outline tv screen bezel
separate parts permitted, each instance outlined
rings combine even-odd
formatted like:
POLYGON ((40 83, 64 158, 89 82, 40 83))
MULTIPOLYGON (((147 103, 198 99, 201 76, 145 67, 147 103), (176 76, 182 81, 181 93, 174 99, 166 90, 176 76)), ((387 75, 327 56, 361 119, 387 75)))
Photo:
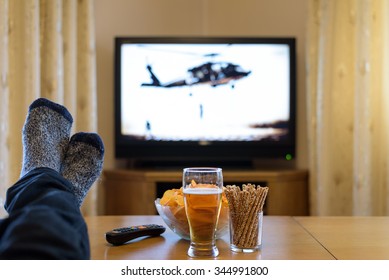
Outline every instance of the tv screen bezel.
POLYGON ((256 159, 271 158, 283 158, 289 160, 294 159, 296 152, 296 97, 297 91, 296 84, 297 80, 296 57, 296 38, 292 37, 137 37, 122 36, 114 38, 114 114, 115 136, 114 144, 115 150, 115 158, 119 159, 163 161, 180 161, 187 162, 195 160, 208 162, 223 161, 251 161, 256 159), (264 44, 287 44, 290 49, 290 86, 290 101, 289 105, 290 119, 289 141, 283 142, 264 142, 258 141, 254 142, 224 141, 205 142, 197 141, 134 141, 127 136, 121 133, 121 46, 127 43, 139 44, 156 43, 179 43, 192 44, 205 43, 210 44, 214 43, 225 44, 251 44, 255 43, 264 44))

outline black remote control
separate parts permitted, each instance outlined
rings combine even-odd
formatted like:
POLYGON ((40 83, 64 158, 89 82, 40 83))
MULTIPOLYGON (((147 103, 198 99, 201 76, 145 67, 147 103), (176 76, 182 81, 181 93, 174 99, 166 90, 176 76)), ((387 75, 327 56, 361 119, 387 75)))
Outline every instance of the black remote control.
POLYGON ((113 229, 112 231, 106 232, 106 241, 114 245, 121 245, 131 240, 139 237, 148 236, 156 236, 161 234, 165 232, 166 228, 160 225, 154 224, 145 224, 147 225, 142 225, 113 229))

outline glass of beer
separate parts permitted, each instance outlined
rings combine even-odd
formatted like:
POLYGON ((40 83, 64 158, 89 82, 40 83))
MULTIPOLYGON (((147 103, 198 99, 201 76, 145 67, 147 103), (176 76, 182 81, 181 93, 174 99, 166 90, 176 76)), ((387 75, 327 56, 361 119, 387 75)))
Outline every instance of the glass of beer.
POLYGON ((190 230, 190 246, 187 253, 191 257, 214 257, 218 256, 219 252, 216 246, 216 239, 215 235, 221 206, 223 186, 222 168, 198 167, 183 169, 183 187, 184 201, 186 213, 190 230))

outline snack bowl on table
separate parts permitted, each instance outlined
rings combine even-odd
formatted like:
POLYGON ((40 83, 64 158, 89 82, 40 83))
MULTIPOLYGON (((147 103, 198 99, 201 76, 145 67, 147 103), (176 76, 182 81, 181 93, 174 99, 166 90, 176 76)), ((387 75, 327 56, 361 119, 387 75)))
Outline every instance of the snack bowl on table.
MULTIPOLYGON (((171 205, 167 204, 163 205, 160 198, 155 200, 155 205, 157 210, 159 214, 162 218, 165 224, 175 233, 181 238, 186 240, 190 240, 189 227, 184 205, 176 204, 171 203, 171 205)), ((229 231, 228 216, 228 205, 223 201, 220 212, 219 220, 216 232, 216 238, 219 239, 229 231)), ((179 198, 180 202, 182 200, 179 198)))

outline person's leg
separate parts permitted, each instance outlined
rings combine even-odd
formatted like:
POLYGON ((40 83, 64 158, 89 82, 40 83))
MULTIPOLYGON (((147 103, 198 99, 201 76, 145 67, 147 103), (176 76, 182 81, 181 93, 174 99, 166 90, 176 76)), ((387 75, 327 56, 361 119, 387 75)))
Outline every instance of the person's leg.
POLYGON ((70 182, 62 177, 58 172, 52 169, 43 167, 32 170, 8 190, 6 203, 5 207, 9 214, 8 218, 4 219, 0 224, 0 259, 89 259, 90 255, 89 250, 89 240, 86 225, 79 209, 75 195, 69 190, 73 187, 70 182))
POLYGON ((23 131, 23 157, 22 178, 12 187, 7 191, 6 209, 9 213, 9 217, 0 222, 0 259, 89 259, 89 242, 86 225, 79 209, 88 190, 101 172, 104 153, 104 147, 99 135, 91 133, 81 133, 74 135, 68 144, 69 135, 72 119, 66 108, 45 99, 38 99, 30 106, 29 111, 23 131))

